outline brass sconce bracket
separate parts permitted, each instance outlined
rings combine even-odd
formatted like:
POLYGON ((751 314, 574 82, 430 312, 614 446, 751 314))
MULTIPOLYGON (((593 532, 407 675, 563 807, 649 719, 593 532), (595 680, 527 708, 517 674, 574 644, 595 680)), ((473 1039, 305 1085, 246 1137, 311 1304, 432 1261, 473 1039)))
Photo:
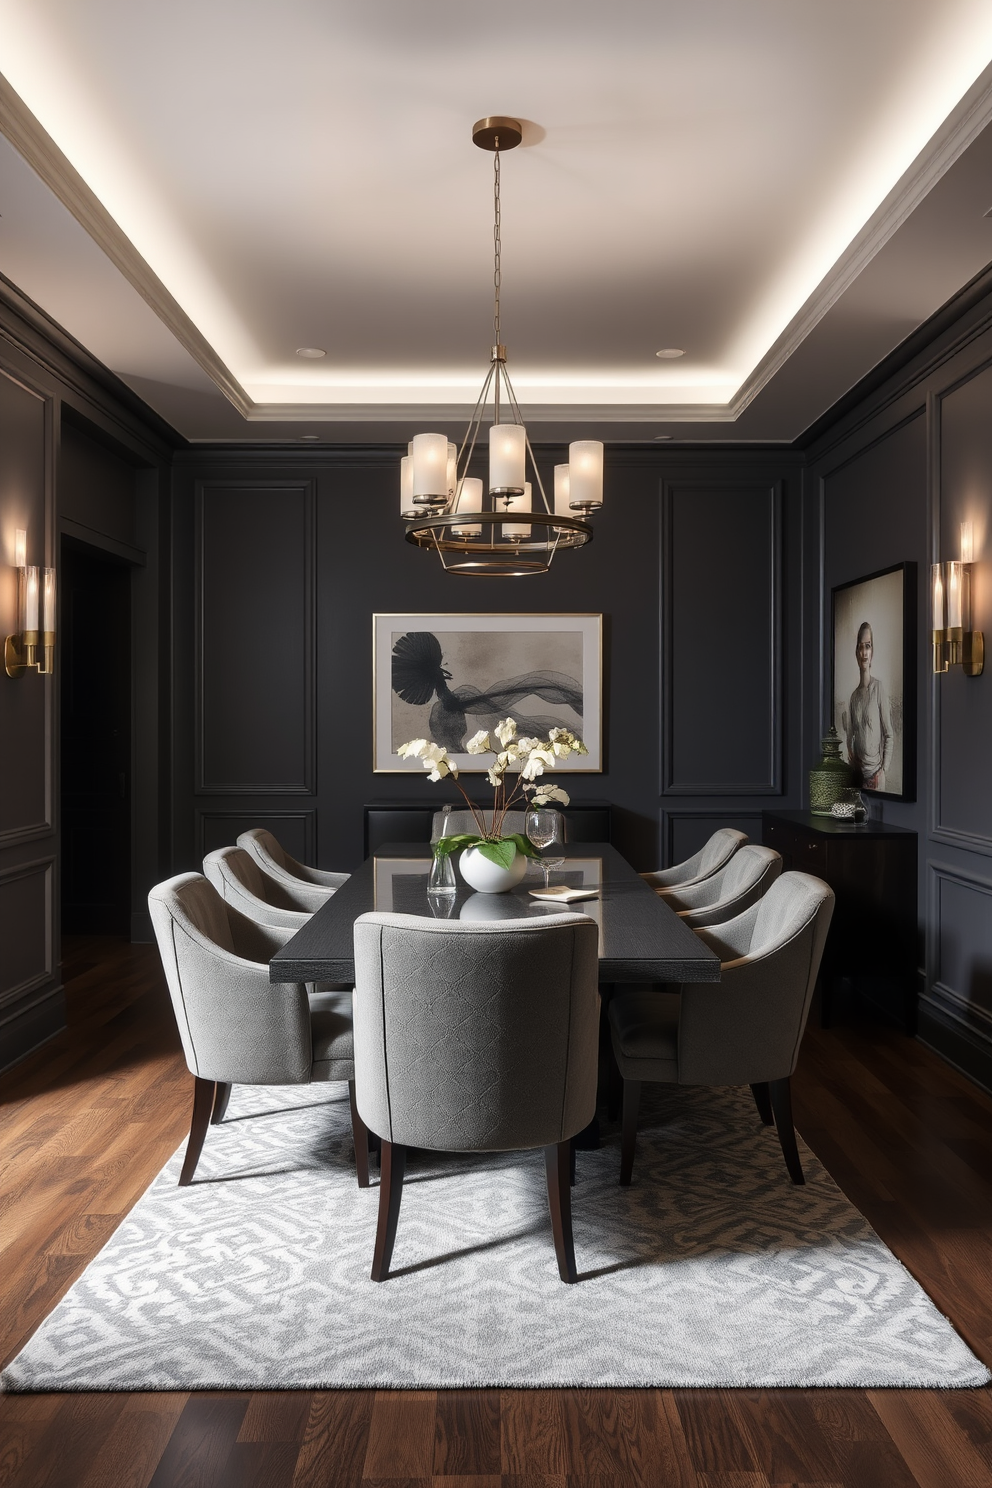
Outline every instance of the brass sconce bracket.
POLYGON ((51 675, 54 671, 54 654, 55 636, 54 632, 41 632, 39 647, 37 632, 30 633, 36 638, 30 642, 25 642, 24 637, 15 633, 7 635, 5 642, 4 660, 7 675, 13 678, 19 678, 28 669, 37 670, 40 675, 51 675))

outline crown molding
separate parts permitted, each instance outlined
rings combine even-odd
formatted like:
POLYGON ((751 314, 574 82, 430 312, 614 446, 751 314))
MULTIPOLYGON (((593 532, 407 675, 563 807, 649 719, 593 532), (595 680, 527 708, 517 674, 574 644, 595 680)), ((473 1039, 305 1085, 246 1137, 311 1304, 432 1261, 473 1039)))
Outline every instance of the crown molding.
POLYGON ((51 190, 180 343, 208 375, 217 388, 245 416, 253 405, 247 394, 192 321, 5 78, 0 73, 0 131, 51 190))

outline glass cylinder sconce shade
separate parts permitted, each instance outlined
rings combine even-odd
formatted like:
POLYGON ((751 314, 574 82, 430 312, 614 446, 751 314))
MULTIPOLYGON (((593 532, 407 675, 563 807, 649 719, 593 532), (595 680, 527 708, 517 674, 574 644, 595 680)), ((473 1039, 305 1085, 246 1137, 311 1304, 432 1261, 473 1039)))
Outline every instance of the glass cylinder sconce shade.
POLYGON ((586 513, 599 509, 603 503, 603 443, 595 440, 573 441, 569 446, 569 481, 570 485, 569 504, 572 512, 586 513))
POLYGON ((566 463, 554 466, 554 510, 556 515, 567 516, 571 515, 569 503, 570 499, 570 466, 566 463))
POLYGON ((53 672, 56 619, 56 578, 54 569, 27 564, 27 534, 23 528, 15 531, 16 607, 16 630, 5 638, 5 669, 10 677, 20 677, 27 668, 34 668, 45 675, 53 672))
POLYGON ((421 514, 414 505, 413 490, 413 456, 409 454, 402 457, 400 463, 400 508, 401 516, 405 518, 412 518, 421 514))
POLYGON ((933 672, 939 675, 954 666, 961 666, 966 675, 976 676, 982 673, 984 662, 984 639, 982 631, 972 631, 971 602, 971 565, 964 561, 950 560, 932 565, 931 574, 931 589, 933 672))
POLYGON ((491 493, 519 495, 523 492, 527 446, 525 426, 518 424, 502 423, 489 426, 489 484, 491 493))

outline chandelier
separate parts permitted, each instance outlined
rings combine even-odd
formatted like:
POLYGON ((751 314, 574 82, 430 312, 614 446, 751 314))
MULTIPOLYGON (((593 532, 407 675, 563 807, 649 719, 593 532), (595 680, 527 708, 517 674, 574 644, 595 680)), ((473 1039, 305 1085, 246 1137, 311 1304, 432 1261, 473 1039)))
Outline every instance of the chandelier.
POLYGON ((501 340, 500 309, 501 268, 500 153, 518 146, 523 134, 518 120, 489 116, 473 126, 473 143, 494 155, 494 335, 489 368, 460 448, 439 433, 416 434, 400 464, 401 508, 408 542, 437 554, 447 572, 479 576, 514 577, 547 572, 557 552, 583 548, 594 536, 589 516, 603 505, 603 444, 585 439, 569 444, 569 462, 554 468, 553 504, 548 500, 507 369, 506 347, 501 340), (482 479, 467 475, 492 397, 492 420, 488 432, 489 468, 487 490, 482 479))

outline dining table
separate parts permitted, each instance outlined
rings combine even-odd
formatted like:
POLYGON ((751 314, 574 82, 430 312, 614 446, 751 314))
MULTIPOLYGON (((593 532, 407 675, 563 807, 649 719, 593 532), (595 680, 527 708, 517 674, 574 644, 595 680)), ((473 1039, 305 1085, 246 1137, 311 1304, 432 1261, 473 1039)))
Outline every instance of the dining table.
POLYGON ((477 893, 459 881, 454 894, 437 894, 427 888, 432 849, 426 844, 397 843, 379 847, 269 961, 271 982, 354 982, 354 923, 364 912, 379 911, 465 921, 540 917, 568 910, 593 917, 599 928, 599 978, 601 985, 635 982, 668 983, 720 981, 720 960, 611 844, 569 843, 555 850, 561 866, 550 871, 550 883, 591 890, 591 896, 564 903, 550 903, 532 895, 543 887, 541 869, 533 862, 521 884, 506 894, 477 893))

